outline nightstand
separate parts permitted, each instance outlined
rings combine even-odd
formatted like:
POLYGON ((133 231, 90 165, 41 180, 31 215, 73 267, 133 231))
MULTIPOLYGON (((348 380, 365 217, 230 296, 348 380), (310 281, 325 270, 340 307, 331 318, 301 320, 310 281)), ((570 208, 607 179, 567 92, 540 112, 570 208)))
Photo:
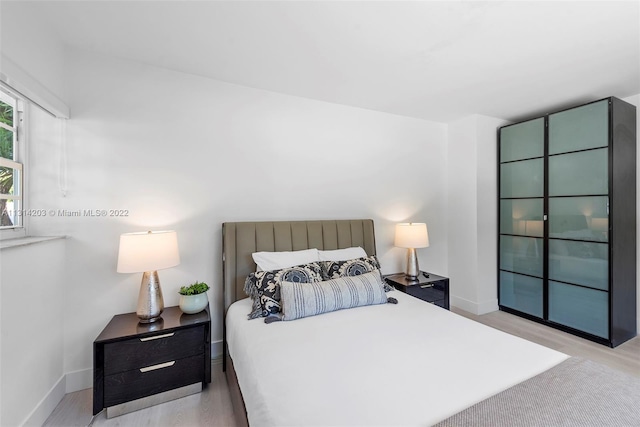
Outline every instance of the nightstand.
POLYGON ((183 314, 178 306, 165 308, 162 314, 162 319, 153 323, 145 324, 140 323, 136 313, 115 315, 93 343, 94 358, 93 415, 97 414, 106 406, 108 418, 130 412, 191 394, 199 392, 211 382, 211 355, 210 343, 211 325, 209 307, 197 314, 183 314))
POLYGON ((386 282, 398 290, 430 303, 437 305, 448 310, 450 308, 449 303, 449 279, 445 277, 439 276, 431 273, 421 272, 417 280, 413 281, 407 280, 404 273, 393 274, 385 277, 386 282))

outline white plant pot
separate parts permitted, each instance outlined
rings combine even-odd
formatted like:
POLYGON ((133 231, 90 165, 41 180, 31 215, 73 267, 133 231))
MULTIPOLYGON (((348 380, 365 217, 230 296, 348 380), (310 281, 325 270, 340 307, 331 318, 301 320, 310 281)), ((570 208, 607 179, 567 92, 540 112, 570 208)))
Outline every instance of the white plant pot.
POLYGON ((205 309, 208 304, 207 292, 203 293, 194 295, 181 295, 180 297, 179 306, 182 312, 189 314, 193 314, 198 313, 205 309))

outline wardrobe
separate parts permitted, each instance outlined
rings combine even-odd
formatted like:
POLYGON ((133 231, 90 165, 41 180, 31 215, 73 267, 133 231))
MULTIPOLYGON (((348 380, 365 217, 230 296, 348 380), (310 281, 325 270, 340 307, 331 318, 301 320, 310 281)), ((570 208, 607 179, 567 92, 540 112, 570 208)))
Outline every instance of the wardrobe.
POLYGON ((614 97, 604 99, 501 127, 498 131, 498 298, 501 310, 522 316, 612 347, 636 337, 636 107, 614 97))

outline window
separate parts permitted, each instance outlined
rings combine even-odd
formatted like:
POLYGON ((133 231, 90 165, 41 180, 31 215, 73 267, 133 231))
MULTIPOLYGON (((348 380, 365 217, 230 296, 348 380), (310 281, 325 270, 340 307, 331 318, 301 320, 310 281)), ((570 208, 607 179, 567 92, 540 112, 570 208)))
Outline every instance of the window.
POLYGON ((0 228, 3 237, 9 237, 3 232, 6 230, 14 231, 11 235, 18 238, 20 233, 24 234, 23 213, 24 190, 23 181, 23 150, 20 141, 22 114, 21 102, 22 101, 0 90, 0 228))

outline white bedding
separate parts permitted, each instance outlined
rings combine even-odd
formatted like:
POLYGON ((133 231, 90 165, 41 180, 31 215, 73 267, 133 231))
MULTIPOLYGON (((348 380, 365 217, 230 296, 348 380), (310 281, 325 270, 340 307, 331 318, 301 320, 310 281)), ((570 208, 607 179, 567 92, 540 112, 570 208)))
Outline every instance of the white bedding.
POLYGON ((566 355, 475 322, 397 291, 387 293, 398 299, 399 304, 386 304, 354 308, 286 322, 264 323, 262 319, 246 320, 252 306, 249 299, 237 301, 229 308, 227 316, 227 339, 251 426, 380 426, 384 425, 421 426, 434 424, 496 393, 534 376, 565 360, 566 355))

